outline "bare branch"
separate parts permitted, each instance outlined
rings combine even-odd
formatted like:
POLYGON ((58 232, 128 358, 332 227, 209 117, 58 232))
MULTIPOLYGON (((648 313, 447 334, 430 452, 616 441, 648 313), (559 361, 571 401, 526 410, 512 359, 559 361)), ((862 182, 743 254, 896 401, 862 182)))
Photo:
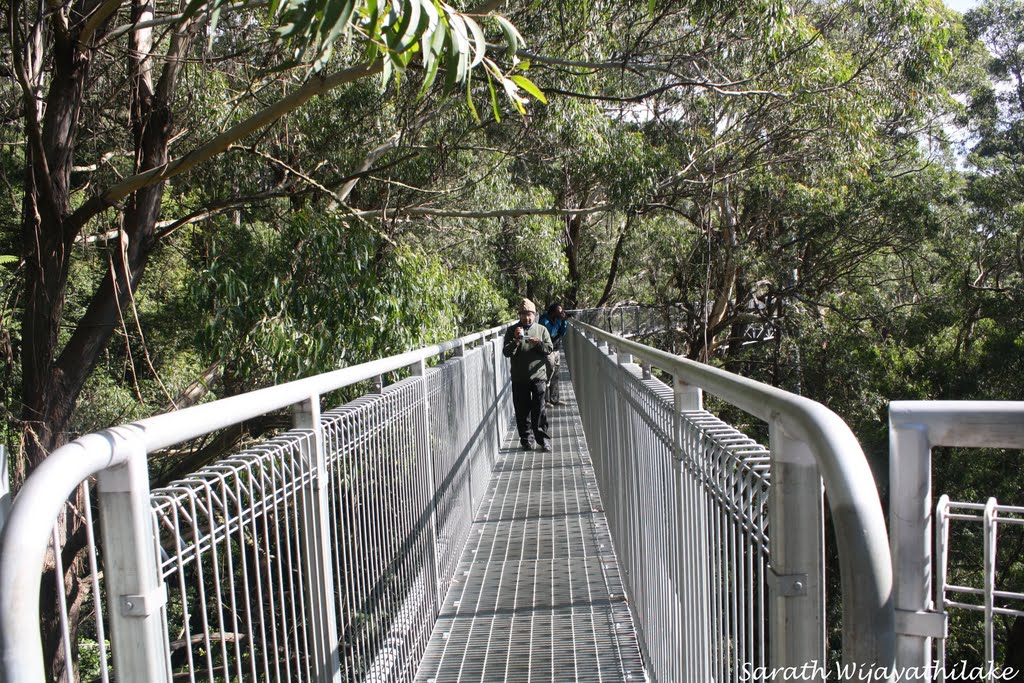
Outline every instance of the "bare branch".
POLYGON ((150 186, 189 171, 204 162, 227 150, 233 143, 268 126, 299 107, 314 97, 338 87, 379 73, 383 68, 383 60, 379 59, 371 63, 352 67, 327 76, 314 76, 296 90, 213 138, 196 149, 161 166, 130 177, 112 186, 101 196, 93 198, 81 206, 72 216, 72 222, 79 225, 142 188, 150 186))
MULTIPOLYGON (((102 4, 93 11, 87 18, 85 23, 78 36, 79 45, 83 47, 88 47, 94 34, 112 15, 116 13, 123 3, 123 0, 106 0, 102 4)), ((126 31, 131 29, 131 27, 127 27, 126 31)))
POLYGON ((360 211, 353 211, 352 215, 358 218, 380 218, 387 219, 422 216, 456 218, 484 219, 489 218, 515 218, 527 216, 573 216, 590 215, 613 210, 613 206, 608 203, 594 206, 571 209, 553 208, 517 208, 477 211, 463 211, 451 209, 442 209, 427 207, 416 207, 401 209, 384 209, 360 211))

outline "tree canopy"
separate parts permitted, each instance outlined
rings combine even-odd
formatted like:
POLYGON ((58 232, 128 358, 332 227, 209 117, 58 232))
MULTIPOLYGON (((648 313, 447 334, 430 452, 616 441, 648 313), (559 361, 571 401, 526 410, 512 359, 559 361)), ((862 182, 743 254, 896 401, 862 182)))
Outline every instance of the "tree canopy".
MULTIPOLYGON (((632 302, 684 310, 683 323, 656 343, 820 400, 849 421, 877 463, 885 457, 887 402, 903 398, 1014 398, 1023 355, 1021 306, 1024 131, 1024 5, 1018 0, 986 0, 963 18, 936 0, 670 0, 449 4, 435 0, 12 0, 2 10, 8 40, 3 43, 0 254, 3 438, 16 457, 15 485, 53 449, 84 431, 391 353, 506 319, 520 295, 577 308, 632 302)), ((196 448, 204 457, 245 435, 196 448)))

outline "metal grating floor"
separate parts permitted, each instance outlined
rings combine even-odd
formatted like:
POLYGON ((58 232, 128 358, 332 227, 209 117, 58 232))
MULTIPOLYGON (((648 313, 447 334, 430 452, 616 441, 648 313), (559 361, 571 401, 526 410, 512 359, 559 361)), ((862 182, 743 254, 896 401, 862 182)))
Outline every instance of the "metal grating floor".
POLYGON ((633 623, 625 596, 576 406, 563 361, 562 397, 569 405, 548 407, 553 452, 520 451, 514 427, 510 430, 453 581, 414 680, 425 683, 485 681, 492 682, 645 681, 645 675, 633 623))

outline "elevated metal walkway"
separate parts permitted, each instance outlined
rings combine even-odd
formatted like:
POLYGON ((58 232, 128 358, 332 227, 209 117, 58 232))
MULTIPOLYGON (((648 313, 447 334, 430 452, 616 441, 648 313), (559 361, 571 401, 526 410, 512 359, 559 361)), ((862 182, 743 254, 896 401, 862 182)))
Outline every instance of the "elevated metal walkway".
POLYGON ((485 495, 477 510, 469 537, 415 679, 425 683, 484 681, 526 683, 532 681, 643 681, 645 676, 634 624, 629 610, 598 487, 565 363, 561 364, 564 406, 548 406, 553 452, 521 451, 514 426, 504 441, 485 495))
POLYGON ((896 403, 891 408, 890 499, 897 502, 888 533, 871 470, 855 436, 836 414, 810 400, 629 340, 658 326, 647 310, 597 311, 589 318, 620 334, 590 326, 581 314, 567 337, 562 387, 569 404, 550 410, 553 452, 521 451, 511 430, 511 387, 500 327, 382 359, 86 435, 52 453, 30 476, 9 509, 0 462, 0 681, 291 681, 395 683, 577 681, 738 682, 790 678, 795 670, 823 683, 845 666, 843 680, 907 680, 925 673, 934 650, 943 666, 949 611, 975 611, 986 620, 984 662, 998 662, 993 614, 1023 616, 1024 595, 998 583, 997 529, 1016 523, 1021 507, 940 500, 935 508, 930 493, 931 447, 1024 447, 1024 402, 896 403), (288 410, 292 428, 151 491, 148 460, 256 417, 288 410), (984 524, 985 587, 965 588, 945 560, 966 525, 984 524), (825 591, 831 604, 841 604, 842 654, 828 650, 825 591), (839 584, 825 581, 825 543, 834 544, 839 584), (704 408, 705 391, 739 423, 739 430, 704 408), (326 399, 342 389, 352 399, 337 406, 326 399), (933 539, 938 546, 935 592, 931 576, 933 539), (824 526, 824 490, 833 524, 824 526), (983 607, 958 596, 984 595, 983 607))

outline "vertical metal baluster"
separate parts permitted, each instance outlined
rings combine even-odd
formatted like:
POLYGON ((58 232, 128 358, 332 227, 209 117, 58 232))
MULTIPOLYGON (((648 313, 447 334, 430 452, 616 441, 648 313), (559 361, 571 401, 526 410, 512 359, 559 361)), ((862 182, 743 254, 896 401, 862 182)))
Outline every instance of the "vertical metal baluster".
MULTIPOLYGON (((945 611, 945 592, 948 566, 949 548, 949 507, 950 501, 948 495, 943 494, 938 501, 936 508, 935 548, 937 557, 936 562, 936 570, 935 593, 934 604, 938 610, 945 611)), ((936 683, 945 683, 946 659, 946 638, 936 638, 938 644, 936 656, 938 667, 936 683)))
POLYGON ((991 496, 987 501, 984 510, 984 605, 985 621, 986 683, 991 683, 994 679, 994 597, 996 573, 997 543, 997 499, 991 496))

